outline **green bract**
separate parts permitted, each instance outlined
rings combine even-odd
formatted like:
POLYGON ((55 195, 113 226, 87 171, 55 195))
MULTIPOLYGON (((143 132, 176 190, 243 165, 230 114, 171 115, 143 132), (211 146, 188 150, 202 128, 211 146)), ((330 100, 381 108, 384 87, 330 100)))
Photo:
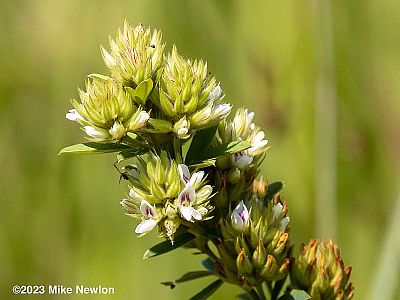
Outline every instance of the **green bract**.
MULTIPOLYGON (((219 273, 222 279, 240 285, 245 289, 250 289, 265 281, 275 281, 285 278, 288 272, 290 259, 288 235, 289 237, 289 221, 286 204, 281 202, 281 199, 277 196, 266 201, 264 200, 265 194, 261 193, 249 193, 244 201, 241 201, 227 218, 221 222, 222 240, 218 249, 221 259, 217 262, 222 266, 219 273)), ((267 190, 267 184, 264 180, 255 184, 259 186, 264 185, 263 190, 267 190)))
POLYGON ((134 88, 146 79, 154 79, 163 62, 163 54, 165 46, 162 42, 162 35, 160 31, 154 30, 152 33, 150 29, 140 25, 136 27, 131 27, 125 19, 123 31, 118 30, 116 39, 114 41, 110 36, 110 43, 111 51, 107 52, 102 46, 101 49, 104 61, 107 66, 110 70, 113 77, 123 85, 130 86, 134 88))
POLYGON ((174 46, 171 53, 166 57, 166 65, 163 70, 159 84, 159 98, 155 102, 164 115, 174 121, 174 131, 179 138, 184 139, 189 138, 191 130, 212 126, 228 115, 231 109, 230 105, 225 103, 221 104, 221 101, 224 96, 220 87, 215 78, 209 75, 206 63, 200 60, 193 60, 186 59, 179 55, 175 46, 174 46))
POLYGON ((143 258, 156 257, 182 247, 191 249, 207 257, 203 264, 207 270, 190 271, 175 281, 165 281, 164 285, 174 287, 179 283, 210 276, 218 277, 190 299, 205 299, 225 283, 237 284, 246 294, 240 295, 240 299, 271 300, 294 299, 298 300, 313 299, 351 299, 354 286, 347 284, 351 269, 344 267, 337 248, 332 242, 323 243, 313 242, 303 248, 299 259, 293 260, 289 235, 288 206, 279 193, 283 186, 282 182, 268 183, 265 179, 256 180, 269 145, 263 130, 253 122, 254 114, 242 106, 230 119, 231 104, 221 102, 225 96, 218 81, 209 74, 206 61, 187 59, 180 55, 175 46, 166 54, 161 32, 143 26, 131 27, 126 20, 122 31, 118 29, 116 39, 110 38, 110 52, 101 47, 103 59, 110 72, 109 76, 98 74, 88 75, 86 90, 79 90, 79 100, 71 100, 73 107, 66 115, 67 119, 77 122, 87 134, 88 141, 65 147, 59 154, 116 154, 115 168, 130 190, 120 203, 127 215, 139 220, 134 232, 141 236, 155 230, 164 240, 148 249, 143 258), (288 273, 291 265, 290 282, 288 273))
POLYGON ((353 298, 354 290, 352 283, 348 283, 352 268, 349 266, 345 267, 338 247, 330 240, 325 241, 311 240, 307 245, 303 244, 301 248, 301 252, 294 265, 291 271, 291 278, 294 286, 308 291, 312 299, 321 300, 347 300, 353 298))
MULTIPOLYGON (((121 204, 130 215, 140 219, 154 219, 159 226, 160 233, 172 240, 174 235, 181 224, 190 228, 194 222, 206 220, 213 208, 210 204, 210 197, 212 193, 212 187, 206 184, 206 179, 203 171, 195 172, 190 174, 188 167, 183 164, 178 164, 168 156, 167 152, 162 151, 160 156, 153 153, 149 153, 147 159, 139 157, 137 164, 126 167, 128 171, 127 175, 131 185, 131 189, 129 194, 129 198, 122 200, 121 204), (146 209, 154 209, 154 211, 151 215, 147 214, 146 209), (147 207, 143 208, 143 204, 147 207)), ((136 232, 141 233, 145 233, 152 229, 142 231, 137 228, 136 232)))
POLYGON ((129 94, 116 82, 111 78, 92 75, 86 82, 86 91, 79 90, 80 102, 74 99, 70 101, 75 109, 70 110, 66 117, 71 120, 76 121, 82 125, 88 136, 96 140, 119 140, 129 132, 134 132, 143 127, 149 118, 149 114, 136 105, 129 94))

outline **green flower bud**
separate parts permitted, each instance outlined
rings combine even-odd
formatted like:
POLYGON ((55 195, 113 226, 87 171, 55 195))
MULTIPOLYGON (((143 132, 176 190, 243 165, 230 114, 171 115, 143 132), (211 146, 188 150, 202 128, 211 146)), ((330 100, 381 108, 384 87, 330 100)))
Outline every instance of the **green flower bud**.
POLYGON ((120 203, 129 214, 143 220, 139 227, 138 233, 146 233, 154 227, 154 221, 158 224, 159 230, 162 235, 172 240, 175 233, 182 224, 188 227, 194 222, 208 219, 209 215, 213 208, 210 204, 210 200, 212 192, 212 187, 206 184, 206 180, 203 170, 190 174, 188 167, 182 164, 178 164, 170 158, 167 152, 163 151, 158 155, 154 153, 150 153, 145 157, 138 157, 138 165, 126 168, 131 171, 128 177, 132 186, 129 196, 129 200, 125 199, 120 203), (144 226, 140 226, 144 222, 144 226))
POLYGON ((223 97, 222 91, 215 79, 208 74, 206 63, 200 60, 187 60, 178 54, 176 47, 174 46, 172 51, 167 57, 165 66, 159 82, 159 97, 153 97, 152 99, 160 109, 164 115, 174 120, 174 131, 179 138, 186 139, 190 136, 192 130, 208 127, 218 122, 230 113, 231 107, 229 104, 220 104, 223 97))
POLYGON ((170 121, 166 120, 151 118, 148 121, 148 126, 143 130, 145 131, 153 133, 167 133, 173 131, 173 127, 170 121))
POLYGON ((324 241, 311 240, 308 245, 302 245, 300 254, 292 266, 290 275, 293 286, 294 287, 306 290, 312 298, 318 300, 322 299, 327 300, 345 300, 352 299, 354 292, 354 288, 352 283, 348 283, 351 272, 351 266, 345 267, 340 255, 339 247, 330 240, 324 241))
POLYGON ((241 174, 241 171, 237 168, 233 168, 229 170, 227 174, 227 179, 229 183, 234 184, 238 182, 240 178, 241 174))
MULTIPOLYGON (((274 281, 282 279, 288 274, 290 258, 288 232, 289 234, 287 211, 286 204, 282 202, 278 196, 268 201, 260 200, 257 193, 247 195, 248 199, 239 203, 225 221, 221 222, 221 231, 223 238, 218 248, 221 258, 220 265, 229 270, 227 273, 228 278, 222 279, 240 285, 244 288, 250 288, 263 281, 274 281), (232 270, 232 259, 236 258, 236 270, 232 270)), ((263 180, 263 184, 268 184, 263 180)))
POLYGON ((252 263, 251 262, 248 258, 244 250, 242 249, 237 257, 236 264, 238 271, 239 274, 244 275, 248 275, 252 273, 253 269, 252 263))
POLYGON ((162 35, 160 31, 154 30, 152 34, 150 29, 140 25, 136 27, 131 27, 125 19, 123 31, 118 29, 115 41, 110 36, 110 43, 111 51, 107 52, 102 46, 101 49, 104 61, 111 72, 112 76, 124 86, 130 86, 134 88, 143 81, 150 78, 154 79, 158 70, 161 68, 163 61, 163 56, 165 45, 162 41, 162 35))
MULTIPOLYGON (((265 153, 268 148, 268 140, 263 139, 265 136, 263 131, 252 122, 254 115, 253 111, 249 113, 247 109, 241 108, 237 110, 233 120, 229 121, 223 120, 219 125, 218 130, 218 134, 215 140, 215 143, 220 144, 224 144, 235 141, 248 141, 252 146, 248 149, 239 153, 236 153, 231 156, 229 168, 247 169, 252 166, 259 164, 265 155, 265 153)), ((225 157, 220 159, 226 159, 225 157)))
POLYGON ((86 92, 79 90, 81 103, 73 99, 71 102, 74 108, 67 113, 66 118, 73 121, 77 121, 81 125, 89 137, 95 140, 101 141, 110 140, 119 140, 129 132, 137 131, 145 126, 150 115, 135 105, 130 96, 120 85, 110 78, 103 76, 91 75, 86 82, 86 92))
POLYGON ((266 259, 267 254, 263 242, 260 240, 258 245, 255 250, 252 257, 252 261, 254 265, 258 268, 262 267, 266 259))
POLYGON ((191 136, 187 134, 189 133, 190 124, 186 119, 186 117, 184 117, 179 120, 179 121, 175 123, 174 128, 174 132, 180 140, 181 139, 187 139, 191 136))

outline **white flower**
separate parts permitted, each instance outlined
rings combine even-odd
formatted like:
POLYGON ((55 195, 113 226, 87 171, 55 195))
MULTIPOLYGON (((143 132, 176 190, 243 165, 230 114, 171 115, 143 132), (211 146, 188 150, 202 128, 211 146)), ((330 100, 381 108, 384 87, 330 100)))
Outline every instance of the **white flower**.
POLYGON ((252 139, 251 144, 252 144, 250 148, 247 151, 248 155, 252 156, 252 157, 256 156, 260 154, 267 149, 268 141, 269 140, 264 140, 264 137, 265 135, 263 131, 259 131, 252 139))
POLYGON ((222 94, 222 90, 219 84, 210 92, 209 99, 210 101, 214 101, 220 98, 222 94))
MULTIPOLYGON (((278 203, 274 205, 271 211, 271 220, 270 222, 272 223, 280 219, 281 218, 283 213, 284 213, 283 209, 283 205, 280 203, 278 203)), ((283 217, 279 222, 279 229, 280 231, 284 231, 289 223, 290 221, 289 217, 283 217)))
POLYGON ((188 134, 190 126, 190 123, 185 119, 187 118, 183 118, 176 123, 175 123, 174 127, 174 131, 177 135, 179 139, 186 139, 190 137, 188 134))
POLYGON ((66 115, 66 118, 69 120, 73 121, 80 120, 84 120, 84 118, 78 113, 76 109, 70 109, 66 115))
POLYGON ((223 103, 218 105, 214 108, 211 118, 214 119, 216 119, 224 116, 229 114, 232 108, 233 107, 229 104, 227 103, 223 103))
POLYGON ((280 218, 283 211, 283 207, 281 203, 278 203, 274 205, 271 211, 271 223, 276 221, 279 217, 280 218))
POLYGON ((98 130, 91 126, 85 126, 85 131, 88 136, 89 134, 89 136, 99 140, 102 140, 107 138, 106 134, 98 130))
POLYGON ((288 225, 290 221, 290 218, 288 217, 286 217, 282 219, 279 224, 280 225, 279 227, 280 231, 285 231, 285 230, 288 225))
POLYGON ((195 209, 190 204, 196 200, 196 195, 194 187, 192 186, 188 183, 178 196, 178 203, 181 214, 187 221, 192 221, 192 217, 193 218, 197 220, 201 220, 202 218, 201 214, 195 209))
POLYGON ((235 229, 242 231, 249 220, 249 213, 247 207, 244 205, 243 200, 237 205, 237 206, 232 213, 231 218, 232 224, 235 229))
POLYGON ((248 166, 252 163, 253 159, 253 158, 248 155, 246 151, 242 151, 242 152, 235 153, 231 155, 231 160, 233 165, 237 167, 238 169, 242 169, 248 166))
POLYGON ((184 164, 179 164, 178 166, 178 170, 180 174, 181 179, 185 186, 189 185, 195 188, 197 188, 201 182, 204 176, 204 171, 195 172, 191 176, 188 167, 184 164))
POLYGON ((117 122, 115 122, 113 126, 109 131, 113 138, 114 139, 119 139, 123 137, 125 133, 125 128, 121 123, 117 122))
POLYGON ((197 220, 201 220, 202 219, 202 215, 196 210, 191 206, 181 206, 180 209, 180 211, 182 215, 187 221, 191 221, 192 219, 193 218, 197 220))
POLYGON ((188 168, 185 164, 179 164, 178 169, 181 179, 185 186, 181 192, 178 197, 178 204, 181 215, 188 221, 192 221, 192 219, 198 220, 202 220, 202 213, 198 210, 192 207, 192 203, 196 200, 197 197, 203 198, 207 198, 212 192, 212 186, 208 185, 203 186, 196 194, 196 190, 200 185, 204 176, 204 171, 200 171, 196 172, 191 175, 188 168))
POLYGON ((139 120, 137 128, 143 127, 146 123, 150 117, 150 116, 147 112, 143 111, 141 111, 139 115, 139 120))
MULTIPOLYGON (((130 189, 129 194, 130 197, 134 200, 139 201, 137 202, 146 201, 135 191, 133 190, 135 189, 130 189)), ((132 170, 134 170, 133 168, 132 170)))
POLYGON ((158 219, 158 216, 155 209, 150 203, 143 199, 144 200, 141 200, 140 210, 142 214, 146 219, 144 220, 136 227, 135 232, 139 234, 142 234, 152 230, 156 225, 158 222, 157 217, 158 219))
POLYGON ((241 135, 247 131, 252 125, 252 121, 254 117, 254 112, 249 113, 247 109, 241 109, 237 111, 235 116, 233 120, 233 124, 235 131, 237 135, 241 135))
POLYGON ((146 111, 140 111, 138 115, 130 121, 129 126, 128 124, 129 130, 133 131, 142 127, 145 126, 150 116, 146 111))

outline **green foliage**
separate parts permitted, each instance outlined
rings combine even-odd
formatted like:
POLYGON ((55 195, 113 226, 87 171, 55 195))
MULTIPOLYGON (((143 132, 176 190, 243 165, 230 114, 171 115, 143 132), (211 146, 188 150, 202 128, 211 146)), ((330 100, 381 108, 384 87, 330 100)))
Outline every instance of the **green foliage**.
POLYGON ((175 237, 173 245, 170 241, 165 241, 158 244, 152 247, 146 251, 143 257, 145 259, 154 257, 167 253, 171 251, 179 248, 185 245, 194 239, 195 237, 193 234, 189 233, 185 233, 175 237))
POLYGON ((189 299, 192 300, 203 300, 208 298, 209 297, 218 290, 223 283, 223 281, 219 279, 220 280, 217 280, 212 283, 198 293, 189 299))
POLYGON ((311 298, 305 291, 301 290, 294 289, 289 292, 285 293, 286 294, 279 298, 279 300, 304 300, 311 299, 311 298))
POLYGON ((135 151, 136 153, 140 153, 139 149, 135 150, 130 146, 119 143, 104 143, 88 142, 86 143, 76 144, 63 148, 59 153, 59 155, 66 154, 99 154, 119 152, 128 151, 135 151))

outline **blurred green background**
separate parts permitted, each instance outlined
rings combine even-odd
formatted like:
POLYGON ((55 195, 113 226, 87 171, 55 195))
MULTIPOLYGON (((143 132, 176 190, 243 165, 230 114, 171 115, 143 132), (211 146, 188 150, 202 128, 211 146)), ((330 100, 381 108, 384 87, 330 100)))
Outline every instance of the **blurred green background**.
MULTIPOLYGON (((256 112, 256 122, 262 126, 272 146, 263 165, 263 173, 269 180, 285 180, 284 198, 288 201, 292 223, 292 241, 297 244, 315 237, 333 237, 341 247, 345 263, 353 266, 352 280, 356 287, 356 299, 400 299, 399 282, 400 249, 397 230, 399 193, 400 147, 399 123, 400 113, 400 2, 395 0, 279 1, 97 1, 3 0, 0 4, 0 180, 0 259, 0 299, 28 299, 34 296, 13 296, 10 289, 16 284, 102 285, 115 287, 115 296, 45 296, 41 299, 187 299, 212 280, 208 279, 182 285, 171 291, 158 282, 175 279, 186 271, 201 269, 200 258, 182 250, 166 256, 142 262, 143 252, 158 240, 153 234, 139 239, 134 232, 136 221, 123 215, 119 202, 127 190, 125 183, 118 184, 118 174, 112 166, 114 156, 56 156, 61 147, 82 141, 83 134, 75 124, 65 119, 65 114, 70 107, 69 99, 77 96, 77 86, 83 87, 84 76, 90 73, 107 73, 100 54, 99 45, 108 46, 108 34, 114 35, 126 16, 132 25, 140 23, 162 30, 169 49, 175 42, 180 52, 189 57, 205 59, 227 95, 226 100, 256 112), (375 290, 391 290, 387 297, 376 297, 375 290)), ((240 290, 225 284, 211 299, 232 299, 240 290)))

